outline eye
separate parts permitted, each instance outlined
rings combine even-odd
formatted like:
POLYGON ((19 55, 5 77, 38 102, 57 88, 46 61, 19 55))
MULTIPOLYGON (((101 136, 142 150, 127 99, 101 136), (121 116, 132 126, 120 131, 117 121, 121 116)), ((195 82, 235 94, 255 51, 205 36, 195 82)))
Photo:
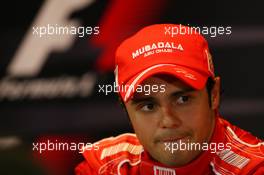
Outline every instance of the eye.
POLYGON ((153 111, 155 106, 153 103, 150 103, 142 105, 141 109, 140 107, 141 110, 146 112, 153 111))
POLYGON ((177 103, 180 104, 184 104, 189 101, 189 96, 181 96, 177 99, 177 103))

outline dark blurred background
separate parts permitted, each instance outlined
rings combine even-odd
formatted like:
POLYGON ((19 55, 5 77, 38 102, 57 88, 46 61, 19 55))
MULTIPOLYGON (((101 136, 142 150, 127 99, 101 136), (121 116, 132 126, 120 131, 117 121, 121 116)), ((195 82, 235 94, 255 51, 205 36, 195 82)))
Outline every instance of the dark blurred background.
POLYGON ((14 174, 72 175, 75 166, 83 159, 77 151, 46 151, 41 154, 33 150, 33 143, 50 141, 67 142, 93 142, 99 139, 126 132, 132 132, 127 118, 119 103, 115 92, 108 95, 100 93, 98 85, 113 84, 114 56, 115 49, 121 41, 144 26, 157 23, 180 23, 185 25, 205 27, 230 27, 233 33, 213 36, 209 34, 204 35, 208 40, 215 66, 216 74, 221 76, 223 93, 220 112, 226 119, 259 137, 264 139, 264 90, 263 70, 264 60, 264 20, 263 5, 261 1, 198 1, 126 0, 74 0, 32 0, 30 1, 11 1, 3 2, 0 8, 1 27, 0 32, 0 151, 0 174, 14 174), (35 28, 49 25, 53 26, 84 27, 92 27, 92 32, 83 36, 70 34, 62 35, 57 34, 40 36, 33 32, 35 28), (100 34, 96 34, 96 27, 99 27, 100 34))

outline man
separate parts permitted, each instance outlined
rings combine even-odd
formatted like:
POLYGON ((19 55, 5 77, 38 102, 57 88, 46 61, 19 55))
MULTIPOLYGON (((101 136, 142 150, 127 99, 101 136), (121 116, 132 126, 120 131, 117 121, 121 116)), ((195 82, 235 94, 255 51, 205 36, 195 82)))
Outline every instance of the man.
POLYGON ((91 174, 116 175, 209 175, 213 174, 220 175, 259 175, 264 174, 264 143, 246 131, 232 125, 223 119, 218 112, 220 97, 220 78, 215 76, 213 65, 207 42, 201 35, 191 28, 186 26, 169 24, 150 25, 123 42, 116 51, 116 70, 115 70, 117 89, 136 134, 125 134, 115 137, 108 138, 97 142, 98 150, 85 150, 84 155, 86 160, 76 168, 76 174, 81 175, 91 174))

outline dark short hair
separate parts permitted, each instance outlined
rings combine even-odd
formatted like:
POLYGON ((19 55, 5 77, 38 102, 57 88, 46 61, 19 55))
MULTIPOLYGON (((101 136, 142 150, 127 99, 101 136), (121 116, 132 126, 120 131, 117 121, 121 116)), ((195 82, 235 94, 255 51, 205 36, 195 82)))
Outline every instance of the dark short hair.
POLYGON ((214 78, 209 77, 207 80, 206 84, 206 88, 208 93, 209 106, 211 107, 212 103, 211 102, 211 96, 213 95, 211 95, 213 87, 214 87, 215 83, 216 82, 212 79, 214 78))

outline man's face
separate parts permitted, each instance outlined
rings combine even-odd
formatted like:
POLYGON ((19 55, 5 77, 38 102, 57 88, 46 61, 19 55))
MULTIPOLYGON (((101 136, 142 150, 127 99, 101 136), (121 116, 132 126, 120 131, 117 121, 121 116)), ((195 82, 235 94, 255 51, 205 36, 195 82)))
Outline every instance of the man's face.
MULTIPOLYGON (((181 166, 186 164, 198 156, 201 150, 174 150, 172 154, 171 150, 166 149, 165 143, 171 147, 174 142, 174 144, 187 143, 198 143, 209 142, 213 132, 215 120, 214 113, 214 109, 219 106, 217 100, 217 104, 213 102, 212 107, 209 106, 208 92, 207 92, 206 87, 201 90, 195 90, 174 77, 166 75, 157 75, 151 77, 144 81, 141 85, 159 85, 157 86, 165 85, 165 91, 161 92, 151 92, 149 96, 143 92, 141 93, 135 92, 134 96, 125 105, 134 129, 137 136, 143 146, 150 154, 154 159, 168 166, 181 166)), ((218 91, 218 89, 212 91, 218 91)))

